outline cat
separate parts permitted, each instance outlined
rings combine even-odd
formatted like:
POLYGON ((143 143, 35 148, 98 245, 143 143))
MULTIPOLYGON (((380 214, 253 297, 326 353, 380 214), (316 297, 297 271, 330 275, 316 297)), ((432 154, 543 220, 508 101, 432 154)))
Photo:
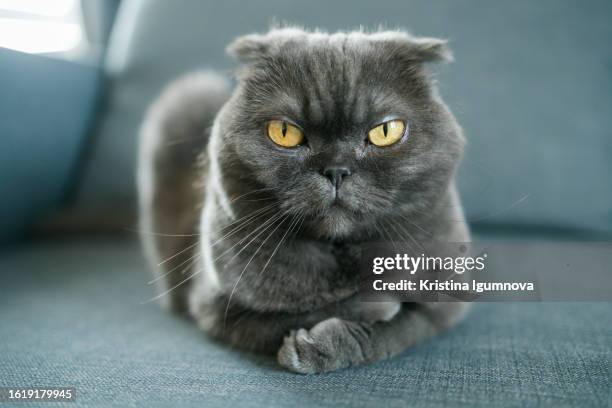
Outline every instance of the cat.
POLYGON ((174 81, 149 108, 141 128, 138 173, 140 220, 144 249, 156 275, 160 300, 172 310, 190 315, 206 333, 224 343, 257 352, 275 354, 280 365, 296 373, 321 373, 388 358, 458 322, 466 312, 465 302, 430 303, 366 302, 359 301, 359 255, 364 243, 385 240, 425 240, 429 235, 450 242, 469 242, 469 233, 453 178, 464 147, 463 132, 438 93, 427 67, 429 63, 453 58, 444 40, 414 37, 403 31, 361 31, 328 33, 288 27, 238 37, 226 50, 242 63, 234 90, 226 78, 213 72, 198 72, 174 81))

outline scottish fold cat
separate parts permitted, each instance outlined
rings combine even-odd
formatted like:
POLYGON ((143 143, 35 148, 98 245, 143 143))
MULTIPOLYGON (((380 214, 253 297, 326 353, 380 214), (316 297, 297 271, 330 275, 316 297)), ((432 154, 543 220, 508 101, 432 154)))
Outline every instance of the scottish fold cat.
POLYGON ((364 243, 389 240, 417 242, 433 238, 454 242, 468 242, 469 236, 453 177, 464 146, 461 129, 436 90, 427 68, 427 64, 452 58, 444 40, 414 37, 401 31, 323 33, 293 28, 281 28, 237 38, 227 50, 242 63, 233 89, 221 75, 202 71, 174 81, 151 106, 142 125, 138 175, 142 240, 159 288, 158 298, 171 309, 190 315, 208 334, 228 344, 258 352, 276 354, 281 365, 297 373, 319 373, 388 358, 456 323, 465 312, 465 303, 360 302, 359 297, 359 256, 364 243))

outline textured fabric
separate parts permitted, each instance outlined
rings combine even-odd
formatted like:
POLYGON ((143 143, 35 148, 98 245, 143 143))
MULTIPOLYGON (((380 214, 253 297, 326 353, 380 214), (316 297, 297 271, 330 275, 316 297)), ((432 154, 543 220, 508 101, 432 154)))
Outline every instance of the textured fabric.
POLYGON ((188 321, 172 316, 153 303, 141 304, 154 294, 147 284, 149 277, 137 246, 133 242, 84 240, 78 242, 56 242, 6 250, 0 257, 0 386, 49 385, 68 385, 77 387, 78 406, 107 407, 197 406, 294 407, 346 406, 425 407, 595 407, 612 406, 611 381, 612 345, 612 306, 606 303, 580 304, 482 304, 456 329, 387 361, 325 375, 301 376, 282 371, 272 359, 237 352, 210 341, 188 321))
POLYGON ((124 0, 110 50, 109 69, 113 84, 108 114, 104 120, 80 199, 81 208, 111 211, 130 208, 134 198, 133 168, 136 132, 145 107, 169 80, 187 71, 204 67, 227 70, 237 65, 223 54, 225 46, 238 35, 255 31, 265 31, 273 20, 332 30, 384 24, 391 28, 408 28, 416 34, 449 38, 456 57, 453 66, 439 68, 441 91, 464 128, 469 144, 459 180, 469 218, 491 223, 526 224, 587 228, 612 232, 612 191, 607 175, 612 174, 612 76, 610 71, 612 28, 612 2, 600 0, 585 3, 578 0, 508 1, 504 2, 397 0, 334 2, 323 0, 273 0, 264 2, 183 0, 179 4, 165 0, 124 0))
POLYGON ((0 242, 13 238, 26 226, 46 211, 59 204, 69 185, 97 98, 100 75, 99 70, 95 67, 7 50, 0 48, 0 242))

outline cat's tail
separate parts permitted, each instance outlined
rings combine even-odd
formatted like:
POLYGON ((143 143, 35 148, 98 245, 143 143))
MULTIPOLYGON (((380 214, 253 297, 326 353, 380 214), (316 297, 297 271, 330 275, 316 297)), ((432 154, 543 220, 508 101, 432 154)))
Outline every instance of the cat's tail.
POLYGON ((199 215, 203 194, 201 190, 205 169, 200 165, 201 157, 206 149, 211 127, 215 117, 230 95, 230 84, 225 78, 213 72, 204 71, 186 75, 171 83, 148 109, 140 130, 137 183, 139 200, 139 222, 140 234, 147 258, 155 272, 153 281, 157 284, 159 299, 173 310, 184 311, 186 307, 186 295, 189 282, 183 282, 192 266, 191 259, 197 246, 199 215))

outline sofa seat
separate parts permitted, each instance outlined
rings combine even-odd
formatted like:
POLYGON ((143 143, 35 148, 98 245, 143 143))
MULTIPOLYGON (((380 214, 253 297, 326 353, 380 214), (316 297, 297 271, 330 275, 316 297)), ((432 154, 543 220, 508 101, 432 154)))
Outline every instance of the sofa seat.
POLYGON ((173 406, 223 407, 232 405, 248 407, 397 406, 425 407, 580 406, 611 406, 612 306, 608 303, 503 303, 477 304, 467 319, 456 329, 387 361, 323 375, 306 376, 289 373, 278 367, 274 359, 237 352, 207 339, 190 321, 171 315, 154 303, 146 303, 154 294, 147 268, 136 241, 117 237, 102 238, 83 237, 76 239, 53 239, 5 249, 0 254, 0 386, 74 386, 77 390, 77 405, 94 407, 173 406))

